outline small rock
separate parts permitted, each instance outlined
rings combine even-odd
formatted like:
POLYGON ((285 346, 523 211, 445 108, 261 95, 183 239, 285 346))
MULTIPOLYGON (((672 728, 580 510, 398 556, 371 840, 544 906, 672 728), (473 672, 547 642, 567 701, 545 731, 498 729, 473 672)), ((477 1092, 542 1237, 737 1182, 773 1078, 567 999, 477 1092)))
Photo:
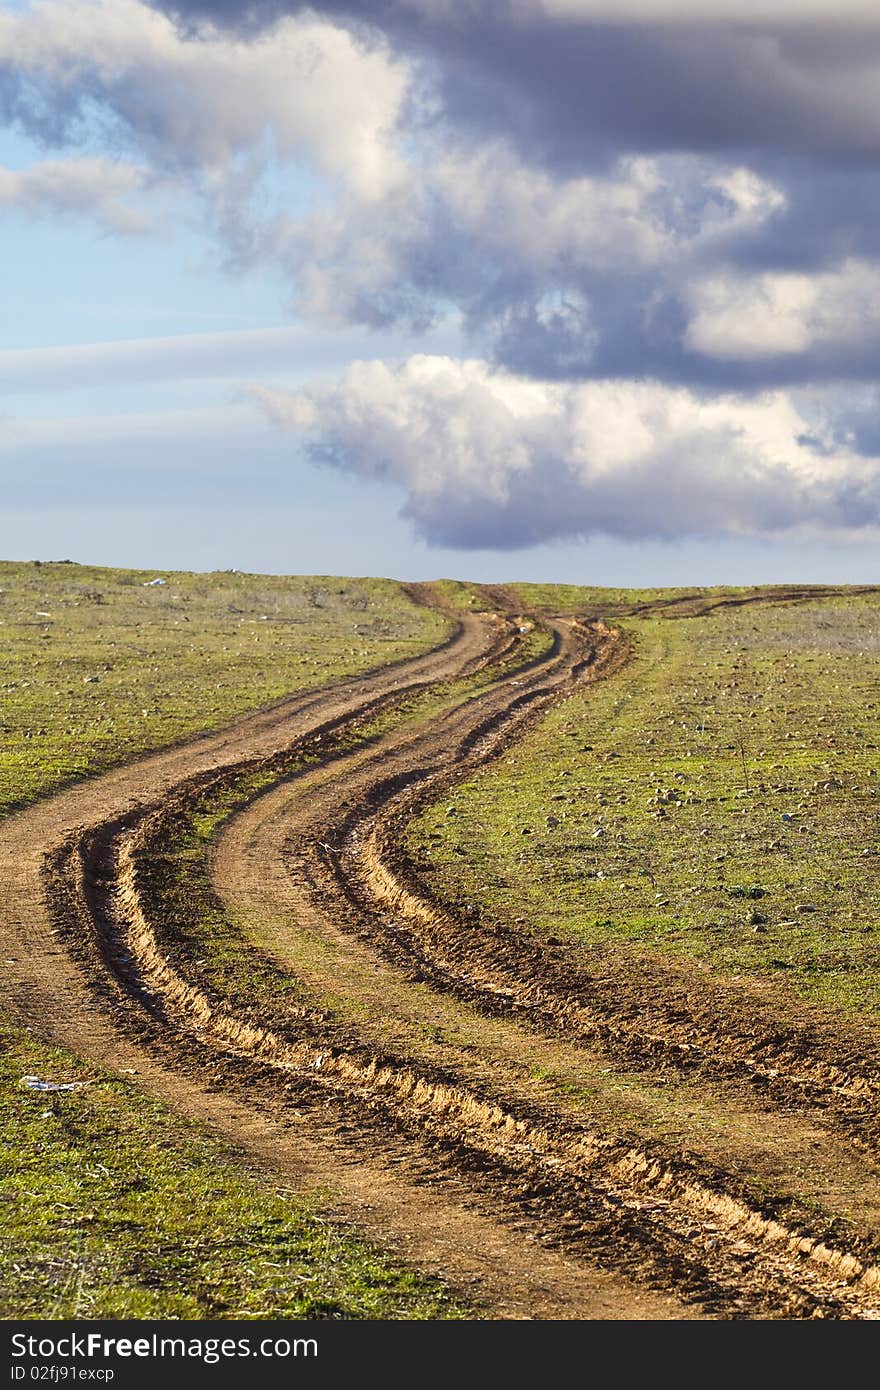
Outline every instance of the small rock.
POLYGON ((801 914, 807 914, 814 913, 818 910, 815 905, 811 903, 802 903, 795 906, 796 913, 801 914))

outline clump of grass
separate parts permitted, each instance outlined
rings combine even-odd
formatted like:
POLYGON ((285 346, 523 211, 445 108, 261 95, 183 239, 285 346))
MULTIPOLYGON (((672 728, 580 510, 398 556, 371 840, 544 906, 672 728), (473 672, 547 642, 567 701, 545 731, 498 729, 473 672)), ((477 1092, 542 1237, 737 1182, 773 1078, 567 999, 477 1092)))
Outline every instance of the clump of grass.
MULTIPOLYGON (((546 934, 581 942, 690 956, 721 972, 772 976, 798 992, 840 1008, 880 1012, 880 968, 876 948, 879 863, 877 754, 880 747, 880 599, 868 594, 720 608, 706 616, 672 620, 662 614, 623 620, 635 655, 623 673, 555 708, 521 744, 454 793, 455 816, 447 817, 449 797, 410 826, 410 849, 434 889, 454 906, 475 901, 546 934), (760 897, 759 921, 742 908, 760 897)), ((560 607, 546 589, 540 597, 547 608, 560 607)), ((583 605, 593 606, 596 591, 585 591, 583 605)))
POLYGON ((319 1199, 286 1191, 247 1171, 234 1154, 138 1091, 131 1082, 96 1069, 21 1032, 0 1028, 0 1117, 2 1121, 3 1174, 0 1180, 0 1315, 4 1318, 433 1318, 464 1317, 464 1310, 437 1281, 415 1275, 327 1218, 319 1199), (92 1082, 85 1089, 49 1095, 22 1088, 19 1083, 23 1075, 92 1082))

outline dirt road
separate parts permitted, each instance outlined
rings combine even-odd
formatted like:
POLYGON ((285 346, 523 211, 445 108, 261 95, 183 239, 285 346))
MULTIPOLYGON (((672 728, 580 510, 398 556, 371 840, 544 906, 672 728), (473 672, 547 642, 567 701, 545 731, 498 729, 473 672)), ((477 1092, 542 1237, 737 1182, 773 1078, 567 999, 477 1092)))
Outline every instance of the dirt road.
POLYGON ((421 1267, 443 1274, 494 1315, 537 1318, 872 1317, 880 1316, 880 1190, 876 1109, 880 1056, 870 1030, 840 1032, 827 1017, 740 981, 723 988, 682 967, 602 958, 601 971, 528 933, 528 923, 482 921, 477 903, 455 918, 434 903, 401 849, 401 830, 415 810, 499 755, 544 709, 579 685, 612 676, 629 655, 622 633, 600 621, 552 620, 550 651, 522 665, 517 655, 529 625, 505 590, 485 590, 486 612, 464 614, 448 645, 422 658, 283 703, 214 734, 79 786, 4 823, 0 837, 0 933, 8 965, 5 998, 30 1024, 84 1055, 135 1070, 141 1084, 235 1140, 257 1163, 311 1185, 331 1185, 339 1210, 421 1267), (285 1009, 254 994, 245 1007, 218 994, 165 898, 161 872, 176 820, 213 788, 230 789, 259 769, 270 786, 243 803, 218 840, 212 862, 213 892, 242 938, 300 986, 285 1009), (338 737, 379 719, 385 732, 352 747, 338 737), (667 1120, 668 1138, 644 1120, 651 1106, 667 1120), (435 690, 433 704, 411 704, 435 690), (620 1099, 631 1087, 640 1105, 620 1099))

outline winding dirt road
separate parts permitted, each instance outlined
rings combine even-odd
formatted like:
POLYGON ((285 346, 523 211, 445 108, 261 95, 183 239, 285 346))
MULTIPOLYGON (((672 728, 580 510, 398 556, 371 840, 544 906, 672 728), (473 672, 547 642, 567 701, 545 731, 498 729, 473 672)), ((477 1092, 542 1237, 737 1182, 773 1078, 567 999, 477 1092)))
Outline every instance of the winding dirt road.
POLYGON ((597 618, 548 620, 548 651, 528 661, 521 652, 530 624, 505 590, 485 589, 485 611, 460 615, 448 644, 425 656, 286 701, 229 727, 72 789, 6 821, 0 831, 0 933, 7 964, 4 997, 21 1018, 81 1054, 136 1073, 138 1082, 230 1138, 261 1168, 330 1189, 339 1212, 422 1268, 441 1273, 493 1316, 553 1318, 880 1317, 879 1049, 870 1030, 840 1032, 826 1016, 742 981, 723 986, 681 966, 603 955, 600 968, 529 933, 527 924, 483 920, 478 904, 455 918, 435 904, 401 847, 408 817, 502 753, 543 711, 577 687, 612 676, 629 657, 624 635, 597 618), (225 998, 168 900, 164 872, 180 822, 220 788, 231 796, 259 771, 264 789, 243 795, 213 848, 211 892, 243 946, 298 986, 289 998, 225 998))

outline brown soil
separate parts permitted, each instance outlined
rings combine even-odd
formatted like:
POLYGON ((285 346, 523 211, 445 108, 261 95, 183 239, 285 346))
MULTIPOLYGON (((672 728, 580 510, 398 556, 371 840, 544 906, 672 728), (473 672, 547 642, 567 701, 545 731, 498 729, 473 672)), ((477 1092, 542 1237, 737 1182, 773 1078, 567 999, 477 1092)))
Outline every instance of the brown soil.
POLYGON ((611 676, 628 657, 624 638, 601 621, 554 620, 550 655, 512 672, 518 606, 504 590, 485 591, 492 612, 460 615, 453 639, 432 654, 277 705, 215 734, 79 786, 4 823, 0 840, 0 928, 8 969, 5 997, 30 1024, 85 1055, 135 1070, 142 1084, 231 1137, 254 1162, 312 1185, 331 1186, 339 1211, 423 1268, 442 1273, 496 1316, 552 1318, 872 1318, 880 1315, 880 1184, 874 1160, 880 1055, 869 1030, 842 1030, 823 1014, 742 982, 711 986, 697 969, 605 956, 600 970, 529 935, 526 926, 444 913, 430 898, 400 848, 401 829, 414 810, 501 752, 537 715, 578 685, 611 676), (210 785, 228 785, 256 767, 278 772, 278 785, 238 813, 219 842, 214 865, 215 888, 233 918, 269 958, 302 981, 304 1002, 281 1011, 254 998, 244 1014, 213 993, 167 912, 153 867, 174 816, 210 785), (496 679, 428 720, 409 722, 355 753, 330 752, 330 737, 428 686, 483 667, 499 667, 496 679), (319 766, 292 779, 281 767, 297 747, 319 757, 319 766))

